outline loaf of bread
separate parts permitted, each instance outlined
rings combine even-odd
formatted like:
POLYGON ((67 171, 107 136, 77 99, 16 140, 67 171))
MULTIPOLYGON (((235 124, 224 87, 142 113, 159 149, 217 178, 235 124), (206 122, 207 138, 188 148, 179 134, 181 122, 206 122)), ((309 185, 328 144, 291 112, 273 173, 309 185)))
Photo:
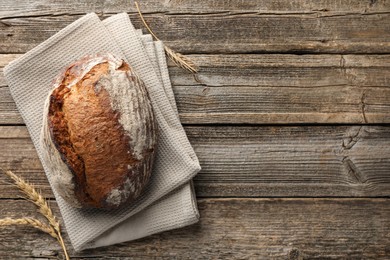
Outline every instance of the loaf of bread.
POLYGON ((45 104, 41 139, 45 164, 50 170, 54 187, 64 200, 75 207, 84 208, 98 208, 107 209, 116 208, 126 203, 130 203, 140 196, 151 176, 153 160, 156 149, 158 130, 148 93, 143 83, 128 64, 110 54, 85 57, 68 67, 55 83, 49 94, 45 104))

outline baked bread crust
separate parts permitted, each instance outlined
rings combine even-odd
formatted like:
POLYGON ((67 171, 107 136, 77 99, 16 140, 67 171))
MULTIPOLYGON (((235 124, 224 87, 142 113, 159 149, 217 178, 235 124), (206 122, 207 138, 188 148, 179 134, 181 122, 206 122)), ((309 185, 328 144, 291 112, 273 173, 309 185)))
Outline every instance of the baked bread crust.
POLYGON ((144 84, 135 74, 129 65, 109 54, 85 57, 68 67, 57 80, 45 103, 41 142, 44 151, 44 160, 53 175, 55 189, 67 202, 76 207, 83 208, 117 208, 138 198, 150 179, 153 161, 157 143, 157 126, 148 94, 144 84))

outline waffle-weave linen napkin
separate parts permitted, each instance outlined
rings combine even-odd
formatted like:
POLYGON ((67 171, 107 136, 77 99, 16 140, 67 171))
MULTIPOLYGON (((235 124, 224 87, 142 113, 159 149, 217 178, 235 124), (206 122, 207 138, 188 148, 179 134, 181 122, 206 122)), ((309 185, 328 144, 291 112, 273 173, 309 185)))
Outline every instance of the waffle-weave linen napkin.
POLYGON ((75 250, 79 251, 88 248, 103 246, 136 239, 167 230, 195 223, 199 218, 192 186, 188 183, 200 169, 199 163, 179 120, 161 42, 153 43, 148 36, 143 36, 134 29, 126 13, 116 15, 101 22, 96 14, 92 13, 82 17, 4 68, 4 73, 12 95, 28 129, 50 184, 51 174, 43 161, 39 139, 42 123, 44 102, 52 86, 52 82, 65 67, 84 56, 99 53, 111 53, 129 63, 144 82, 148 90, 160 131, 156 157, 150 182, 141 196, 135 202, 116 210, 106 211, 91 209, 77 209, 70 206, 53 190, 63 218, 66 229, 75 250))

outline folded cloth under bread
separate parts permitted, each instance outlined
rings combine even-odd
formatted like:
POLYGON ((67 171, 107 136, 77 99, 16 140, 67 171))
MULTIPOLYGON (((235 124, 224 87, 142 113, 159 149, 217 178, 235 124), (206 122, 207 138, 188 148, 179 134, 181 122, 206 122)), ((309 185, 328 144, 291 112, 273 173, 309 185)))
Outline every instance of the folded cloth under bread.
POLYGON ((70 206, 53 190, 70 240, 75 250, 104 246, 140 238, 156 233, 189 225, 197 222, 199 218, 195 197, 191 180, 200 169, 199 162, 180 122, 168 73, 163 44, 159 42, 153 42, 150 37, 135 30, 126 13, 115 15, 101 22, 96 14, 92 13, 84 16, 66 27, 50 38, 11 63, 4 70, 4 74, 10 88, 11 93, 28 129, 48 179, 51 183, 51 175, 42 159, 39 138, 42 122, 44 102, 52 85, 53 79, 68 65, 86 55, 98 53, 111 53, 129 63, 147 86, 159 128, 159 142, 150 183, 137 201, 124 207, 110 211, 104 211, 93 209, 77 209, 70 206))

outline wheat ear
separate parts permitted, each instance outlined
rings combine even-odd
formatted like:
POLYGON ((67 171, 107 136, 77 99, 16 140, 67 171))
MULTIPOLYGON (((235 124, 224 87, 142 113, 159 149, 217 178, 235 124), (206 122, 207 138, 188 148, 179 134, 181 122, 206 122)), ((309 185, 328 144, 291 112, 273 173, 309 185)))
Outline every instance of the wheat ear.
POLYGON ((11 171, 4 171, 6 175, 10 177, 14 182, 17 187, 27 196, 28 200, 35 204, 38 208, 40 213, 48 220, 50 225, 54 228, 56 232, 60 232, 60 227, 59 223, 53 213, 47 202, 43 197, 33 186, 22 179, 16 175, 11 171))
POLYGON ((164 45, 164 49, 166 54, 177 66, 189 71, 192 73, 197 73, 198 71, 195 64, 188 58, 185 56, 172 50, 172 49, 164 45))
MULTIPOLYGON (((187 57, 182 54, 176 52, 171 49, 164 44, 164 48, 165 52, 169 59, 171 59, 177 66, 186 70, 192 73, 197 73, 198 71, 197 66, 187 57)), ((144 18, 140 10, 139 6, 137 2, 135 2, 136 7, 142 21, 144 25, 149 32, 156 40, 160 40, 153 32, 144 19, 144 18)))
POLYGON ((30 184, 25 181, 21 178, 16 175, 11 171, 7 170, 3 170, 4 173, 12 179, 17 187, 27 196, 28 200, 35 204, 38 208, 39 212, 48 220, 50 227, 57 235, 55 236, 60 244, 64 252, 66 259, 70 259, 69 258, 61 233, 60 224, 54 215, 45 198, 30 184))
POLYGON ((31 226, 44 232, 50 235, 55 238, 57 238, 57 235, 54 229, 38 220, 33 218, 28 218, 24 217, 24 218, 13 219, 9 218, 0 219, 0 227, 5 226, 16 225, 20 225, 31 226))

